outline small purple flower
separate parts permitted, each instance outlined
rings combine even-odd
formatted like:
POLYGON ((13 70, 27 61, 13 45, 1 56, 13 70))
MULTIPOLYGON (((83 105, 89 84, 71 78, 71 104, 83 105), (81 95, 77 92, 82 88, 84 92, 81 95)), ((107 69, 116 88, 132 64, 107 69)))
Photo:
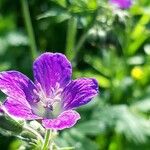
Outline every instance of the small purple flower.
POLYGON ((123 9, 128 9, 132 4, 132 0, 109 0, 110 3, 117 6, 118 8, 123 9))
POLYGON ((8 96, 3 104, 6 112, 13 116, 27 120, 41 119, 42 123, 45 128, 50 129, 60 130, 74 126, 80 118, 80 116, 74 109, 89 102, 90 100, 98 94, 98 85, 96 80, 91 78, 84 78, 73 80, 71 80, 72 70, 71 64, 63 54, 57 53, 44 53, 34 61, 33 68, 35 83, 32 82, 28 77, 17 71, 6 71, 0 73, 0 90, 8 96))

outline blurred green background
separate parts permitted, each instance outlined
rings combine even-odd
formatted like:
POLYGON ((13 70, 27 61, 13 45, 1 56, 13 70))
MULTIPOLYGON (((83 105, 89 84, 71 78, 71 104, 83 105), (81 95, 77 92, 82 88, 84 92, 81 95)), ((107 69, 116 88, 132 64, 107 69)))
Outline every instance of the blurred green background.
MULTIPOLYGON (((93 77, 98 80, 100 87, 100 95, 87 105, 82 107, 78 110, 82 118, 75 127, 61 131, 59 137, 56 142, 61 146, 73 146, 78 150, 150 150, 150 58, 150 0, 134 0, 131 8, 124 10, 117 9, 110 5, 107 0, 27 0, 0 0, 0 71, 9 70, 18 70, 32 78, 32 63, 35 57, 46 51, 63 53, 72 61, 73 67, 73 78, 84 77, 93 77)), ((7 134, 0 123, 0 150, 23 150, 22 146, 24 143, 12 134, 7 134)), ((0 101, 4 101, 4 97, 1 93, 0 101)), ((29 146, 27 149, 31 149, 29 146)))

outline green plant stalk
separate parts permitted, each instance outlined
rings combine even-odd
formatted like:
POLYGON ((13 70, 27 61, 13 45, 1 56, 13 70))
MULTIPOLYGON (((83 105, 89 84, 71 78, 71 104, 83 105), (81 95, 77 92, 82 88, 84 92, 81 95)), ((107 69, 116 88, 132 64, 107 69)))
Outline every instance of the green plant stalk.
POLYGON ((36 137, 37 135, 37 139, 39 139, 42 144, 43 142, 43 138, 37 131, 30 127, 25 124, 23 127, 24 129, 30 131, 28 132, 32 132, 36 137))
POLYGON ((92 27, 94 24, 95 23, 98 12, 98 7, 97 10, 94 12, 93 17, 91 21, 90 23, 89 21, 89 23, 83 34, 81 36, 76 45, 75 50, 74 48, 75 52, 75 60, 79 51, 83 45, 87 37, 88 32, 92 27))
POLYGON ((48 150, 48 145, 49 147, 50 143, 52 132, 51 130, 46 130, 45 136, 45 140, 43 145, 42 150, 48 150))
POLYGON ((21 0, 22 10, 24 18, 27 31, 29 38, 30 45, 32 58, 34 60, 37 56, 37 48, 35 40, 34 33, 32 25, 31 20, 29 9, 28 2, 27 0, 21 0))
POLYGON ((77 18, 73 17, 69 19, 68 22, 67 34, 66 39, 66 55, 71 61, 73 58, 75 53, 74 48, 75 43, 76 39, 77 25, 77 18))
POLYGON ((110 10, 110 7, 104 4, 100 5, 102 6, 97 7, 97 8, 93 14, 93 16, 91 20, 87 26, 84 32, 81 36, 77 43, 75 48, 76 54, 77 56, 77 54, 84 43, 87 37, 88 32, 93 26, 96 21, 96 19, 98 14, 98 10, 102 8, 105 8, 106 10, 110 10))
POLYGON ((90 28, 88 26, 88 29, 83 33, 78 42, 75 48, 76 53, 76 55, 84 43, 86 39, 88 32, 90 28))

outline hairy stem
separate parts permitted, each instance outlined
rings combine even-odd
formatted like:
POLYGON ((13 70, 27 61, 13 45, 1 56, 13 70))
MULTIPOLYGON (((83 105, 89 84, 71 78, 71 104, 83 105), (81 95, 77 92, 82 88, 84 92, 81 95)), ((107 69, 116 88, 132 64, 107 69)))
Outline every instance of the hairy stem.
POLYGON ((31 20, 29 9, 28 2, 27 0, 21 0, 22 10, 25 22, 26 28, 29 38, 30 45, 31 51, 32 59, 35 59, 37 55, 37 49, 35 40, 34 33, 32 25, 31 20))
POLYGON ((42 150, 48 150, 48 146, 49 148, 51 138, 52 132, 51 130, 47 130, 45 136, 45 140, 43 145, 42 150))
POLYGON ((41 141, 39 142, 43 143, 43 138, 37 131, 30 127, 26 125, 25 125, 22 127, 30 132, 32 132, 36 137, 37 135, 37 138, 41 141))

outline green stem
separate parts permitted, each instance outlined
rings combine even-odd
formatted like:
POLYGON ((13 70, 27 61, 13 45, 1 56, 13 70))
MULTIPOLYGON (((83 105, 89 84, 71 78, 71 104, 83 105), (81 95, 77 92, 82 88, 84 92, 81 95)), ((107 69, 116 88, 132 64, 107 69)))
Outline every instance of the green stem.
POLYGON ((51 138, 51 134, 52 134, 51 130, 47 130, 45 136, 45 140, 43 145, 42 150, 48 150, 48 147, 50 143, 51 138))
POLYGON ((37 55, 37 50, 36 52, 37 49, 35 40, 34 33, 32 25, 31 20, 29 9, 28 2, 27 0, 21 0, 22 9, 25 22, 26 28, 28 33, 29 39, 31 50, 32 58, 35 59, 37 55))
POLYGON ((37 135, 37 138, 41 141, 39 142, 43 143, 43 138, 37 131, 30 127, 26 125, 25 125, 22 127, 30 132, 32 132, 36 137, 37 135))
POLYGON ((66 55, 71 61, 73 59, 74 55, 74 47, 76 38, 77 24, 77 18, 73 17, 72 18, 68 20, 68 27, 67 32, 66 47, 66 55))
POLYGON ((76 55, 84 43, 86 39, 88 32, 90 28, 87 28, 89 29, 85 31, 80 38, 75 48, 76 53, 76 55))
POLYGON ((75 49, 74 49, 76 53, 75 56, 75 60, 80 49, 83 45, 87 37, 88 32, 92 27, 94 24, 95 23, 98 12, 98 7, 97 10, 94 12, 92 20, 90 22, 82 35, 76 45, 75 49))

